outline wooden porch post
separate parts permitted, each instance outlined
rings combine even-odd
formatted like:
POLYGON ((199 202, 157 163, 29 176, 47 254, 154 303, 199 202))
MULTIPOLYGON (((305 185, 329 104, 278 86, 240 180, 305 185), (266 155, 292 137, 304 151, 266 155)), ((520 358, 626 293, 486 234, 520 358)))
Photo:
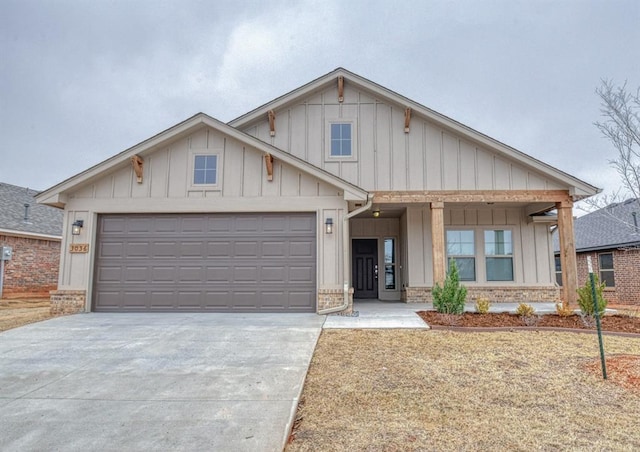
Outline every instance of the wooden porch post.
POLYGON ((578 286, 577 275, 577 264, 574 232, 573 219, 573 202, 570 200, 556 203, 558 215, 558 227, 560 247, 560 255, 562 275, 562 288, 563 302, 565 306, 575 306, 577 303, 577 295, 576 290, 578 286))
POLYGON ((432 255, 433 277, 433 286, 437 283, 443 284, 446 276, 446 264, 445 241, 444 220, 444 216, 443 212, 444 208, 444 202, 430 202, 431 210, 432 255))

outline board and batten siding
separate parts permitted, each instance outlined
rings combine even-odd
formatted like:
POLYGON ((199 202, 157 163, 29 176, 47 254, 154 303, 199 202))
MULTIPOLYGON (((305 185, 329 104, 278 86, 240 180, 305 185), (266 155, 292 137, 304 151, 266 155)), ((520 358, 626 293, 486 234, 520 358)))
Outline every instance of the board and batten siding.
POLYGON ((366 190, 459 190, 564 189, 558 182, 471 142, 414 113, 409 133, 404 132, 404 105, 385 103, 354 87, 345 81, 344 102, 337 102, 337 88, 332 87, 311 96, 304 101, 275 111, 275 136, 271 137, 267 117, 257 123, 245 127, 243 131, 328 171, 366 190), (328 122, 342 120, 353 124, 354 147, 353 158, 332 158, 328 154, 330 136, 328 122))
POLYGON ((97 179, 91 180, 68 195, 68 201, 65 208, 65 219, 62 246, 64 250, 60 263, 59 290, 91 290, 97 220, 98 214, 105 213, 286 212, 315 212, 317 224, 317 289, 341 289, 343 285, 341 254, 342 246, 342 219, 348 206, 341 190, 275 158, 272 181, 267 181, 263 152, 229 137, 217 130, 204 126, 189 135, 158 146, 143 153, 144 165, 142 183, 138 183, 131 164, 127 161, 97 179), (219 183, 217 187, 199 187, 192 184, 192 155, 200 153, 216 153, 219 157, 219 183), (90 243, 90 253, 71 254, 67 251, 72 243, 90 243), (80 236, 71 236, 71 223, 80 219, 85 222, 80 236), (334 230, 332 235, 324 234, 324 223, 327 218, 333 218, 334 230))
MULTIPOLYGON (((500 282, 499 285, 536 286, 554 286, 551 236, 548 231, 549 225, 527 222, 523 208, 470 208, 445 208, 444 212, 445 230, 459 228, 479 231, 476 235, 477 258, 482 257, 480 235, 484 230, 505 228, 512 231, 514 253, 513 257, 514 275, 514 282, 500 282)), ((401 220, 401 233, 406 235, 406 244, 401 244, 407 255, 401 258, 407 271, 404 281, 406 286, 433 286, 431 238, 431 213, 428 207, 416 207, 410 206, 401 220)), ((479 279, 477 282, 465 282, 469 286, 497 285, 493 282, 484 282, 479 279)), ((476 262, 478 269, 484 268, 484 262, 476 262)))

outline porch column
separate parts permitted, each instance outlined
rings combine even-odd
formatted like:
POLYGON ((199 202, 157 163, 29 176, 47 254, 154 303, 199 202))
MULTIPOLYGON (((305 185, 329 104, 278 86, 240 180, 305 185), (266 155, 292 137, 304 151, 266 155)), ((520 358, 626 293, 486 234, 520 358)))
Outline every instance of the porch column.
POLYGON ((433 286, 437 283, 443 284, 446 276, 446 264, 445 241, 444 220, 444 216, 443 212, 444 208, 444 202, 430 202, 431 212, 432 255, 433 277, 433 286))
POLYGON ((558 227, 560 247, 560 257, 562 273, 562 292, 564 305, 575 306, 577 303, 577 295, 576 290, 578 286, 577 277, 577 264, 572 209, 574 203, 570 200, 556 203, 558 215, 558 227))

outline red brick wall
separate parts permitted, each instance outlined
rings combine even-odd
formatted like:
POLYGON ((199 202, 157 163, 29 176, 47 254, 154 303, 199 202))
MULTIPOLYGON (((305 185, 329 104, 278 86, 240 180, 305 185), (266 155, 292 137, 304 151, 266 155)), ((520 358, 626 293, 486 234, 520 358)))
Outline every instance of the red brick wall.
POLYGON ((11 260, 5 262, 3 290, 3 297, 12 298, 27 296, 48 297, 49 291, 57 288, 60 252, 60 241, 44 240, 0 235, 0 246, 10 246, 13 250, 13 256, 11 260))
MULTIPOLYGON (((614 261, 614 271, 615 287, 605 289, 605 297, 609 303, 631 304, 640 305, 640 249, 633 249, 631 250, 608 250, 602 252, 612 252, 614 261)), ((591 256, 594 273, 599 274, 599 263, 598 256, 599 252, 589 252, 577 254, 578 278, 578 282, 579 286, 584 285, 588 278, 587 256, 591 256)))

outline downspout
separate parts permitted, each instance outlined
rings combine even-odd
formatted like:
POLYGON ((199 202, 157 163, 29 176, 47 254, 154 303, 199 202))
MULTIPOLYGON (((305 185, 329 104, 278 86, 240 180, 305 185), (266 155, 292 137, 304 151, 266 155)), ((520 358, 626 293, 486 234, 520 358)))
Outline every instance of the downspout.
POLYGON ((349 281, 350 274, 349 269, 350 250, 349 241, 349 220, 355 216, 370 209, 373 201, 373 195, 368 194, 367 203, 363 206, 349 213, 343 217, 343 224, 342 228, 343 240, 343 277, 344 281, 343 290, 343 304, 339 306, 318 311, 318 315, 323 315, 341 311, 346 309, 349 305, 349 290, 350 286, 349 281))

